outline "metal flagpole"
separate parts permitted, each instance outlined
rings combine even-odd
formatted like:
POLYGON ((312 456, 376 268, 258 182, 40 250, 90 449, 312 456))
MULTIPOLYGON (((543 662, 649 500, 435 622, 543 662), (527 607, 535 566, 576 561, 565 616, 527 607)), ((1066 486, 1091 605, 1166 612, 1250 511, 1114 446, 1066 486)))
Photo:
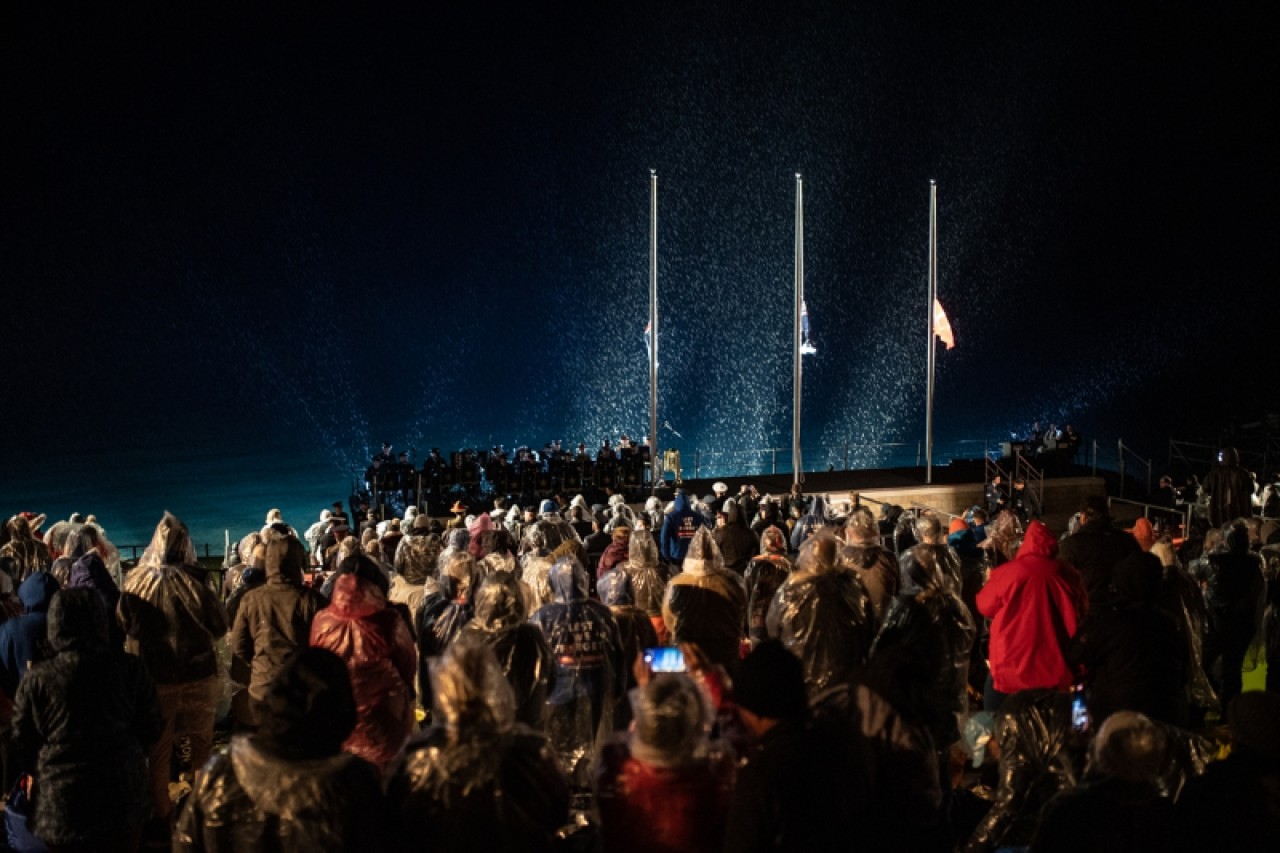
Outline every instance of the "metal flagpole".
POLYGON ((795 294, 794 317, 793 364, 793 484, 801 484, 804 479, 801 446, 802 351, 801 353, 803 292, 804 280, 803 251, 803 191, 801 174, 796 172, 795 245, 795 294))
POLYGON ((930 184, 929 255, 927 311, 928 316, 927 345, 926 435, 925 440, 926 473, 925 484, 932 484, 933 444, 933 410, 936 352, 934 321, 934 305, 937 298, 938 284, 937 245, 937 196, 936 181, 931 179, 930 184))
POLYGON ((658 377, 657 373, 658 361, 658 302, 657 279, 657 181, 656 170, 651 169, 650 252, 649 295, 650 299, 649 314, 650 342, 649 350, 650 398, 650 427, 649 432, 650 472, 652 493, 656 493, 661 471, 661 462, 658 438, 658 377))

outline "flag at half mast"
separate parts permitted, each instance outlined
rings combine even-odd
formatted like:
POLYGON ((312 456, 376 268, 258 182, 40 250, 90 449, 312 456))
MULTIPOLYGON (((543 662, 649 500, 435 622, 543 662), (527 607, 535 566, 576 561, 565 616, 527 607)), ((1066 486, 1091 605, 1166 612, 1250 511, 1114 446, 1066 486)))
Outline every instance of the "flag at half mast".
POLYGON ((954 335, 948 318, 939 301, 935 299, 933 303, 933 325, 934 333, 944 344, 947 350, 955 347, 954 335))

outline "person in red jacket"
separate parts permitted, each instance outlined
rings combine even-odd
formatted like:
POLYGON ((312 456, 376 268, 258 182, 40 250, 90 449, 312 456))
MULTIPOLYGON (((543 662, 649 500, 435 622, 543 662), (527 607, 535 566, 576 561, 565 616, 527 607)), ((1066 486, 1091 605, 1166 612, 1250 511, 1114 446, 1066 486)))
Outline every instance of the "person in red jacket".
POLYGON ((1033 521, 1028 527, 1021 547, 1015 559, 995 569, 977 597, 978 610, 991 621, 989 658, 991 677, 985 704, 988 710, 996 711, 1006 695, 1025 690, 1040 688, 1068 690, 1072 683, 1072 672, 1065 658, 1067 644, 1075 634, 1084 611, 1084 590, 1078 571, 1056 559, 1058 542, 1041 522, 1033 521))

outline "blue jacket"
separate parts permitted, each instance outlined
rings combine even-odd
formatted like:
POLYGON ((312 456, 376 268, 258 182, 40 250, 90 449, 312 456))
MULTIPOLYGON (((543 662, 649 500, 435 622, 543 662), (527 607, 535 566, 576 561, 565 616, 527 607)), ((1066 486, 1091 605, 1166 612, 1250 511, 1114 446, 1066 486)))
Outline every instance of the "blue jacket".
POLYGON ((687 494, 682 491, 676 493, 673 511, 666 516, 661 529, 660 542, 662 556, 667 562, 678 566, 683 562, 690 543, 698 528, 705 525, 705 519, 691 508, 691 503, 687 494))
POLYGON ((18 596, 28 612, 0 626, 0 687, 11 700, 16 694, 17 688, 30 665, 53 656, 47 635, 47 610, 60 585, 50 573, 41 571, 29 575, 20 586, 18 596))

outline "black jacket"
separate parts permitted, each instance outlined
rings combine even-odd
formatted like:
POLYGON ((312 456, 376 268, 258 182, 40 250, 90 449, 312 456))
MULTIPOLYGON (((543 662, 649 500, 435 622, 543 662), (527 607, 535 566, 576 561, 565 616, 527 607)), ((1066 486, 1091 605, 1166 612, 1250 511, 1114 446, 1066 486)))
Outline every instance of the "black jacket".
POLYGON ((1063 539, 1059 548, 1058 559, 1074 567, 1081 573, 1091 608, 1097 608, 1109 602, 1112 596, 1110 587, 1112 570, 1119 561, 1142 550, 1132 535, 1113 528, 1106 520, 1095 520, 1080 527, 1077 532, 1063 539))

